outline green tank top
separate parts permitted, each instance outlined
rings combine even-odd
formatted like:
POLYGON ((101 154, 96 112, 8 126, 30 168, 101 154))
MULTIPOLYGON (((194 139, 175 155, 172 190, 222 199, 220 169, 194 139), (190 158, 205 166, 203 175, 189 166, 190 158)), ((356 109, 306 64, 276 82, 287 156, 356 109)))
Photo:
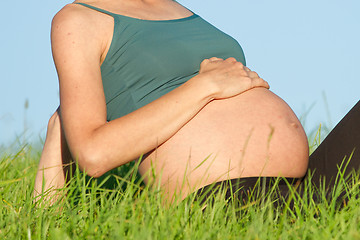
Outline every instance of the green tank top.
POLYGON ((121 117, 155 100, 179 86, 197 74, 201 63, 204 59, 213 57, 226 58, 233 57, 245 65, 245 58, 241 47, 236 40, 216 28, 195 14, 185 18, 170 20, 143 20, 112 13, 84 3, 77 3, 84 6, 109 15, 114 18, 114 29, 112 42, 105 59, 101 66, 101 73, 106 100, 108 121, 121 117))

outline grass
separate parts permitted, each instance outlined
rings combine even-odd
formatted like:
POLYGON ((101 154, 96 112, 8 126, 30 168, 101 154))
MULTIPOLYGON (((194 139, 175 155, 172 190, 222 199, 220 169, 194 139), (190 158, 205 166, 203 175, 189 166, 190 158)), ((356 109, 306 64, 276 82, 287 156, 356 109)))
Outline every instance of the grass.
POLYGON ((25 146, 14 153, 0 153, 0 239, 156 239, 360 239, 360 205, 358 181, 358 176, 353 177, 351 185, 344 185, 344 181, 339 181, 339 189, 346 189, 350 198, 346 205, 340 208, 335 200, 329 201, 324 200, 318 203, 311 202, 313 189, 310 184, 307 188, 307 193, 301 198, 294 193, 292 197, 294 204, 293 208, 288 207, 286 202, 280 207, 273 204, 271 196, 267 195, 262 201, 252 202, 239 206, 230 201, 226 202, 219 193, 213 205, 208 205, 205 209, 191 196, 179 204, 166 208, 162 206, 158 191, 146 188, 133 173, 134 165, 126 165, 97 180, 88 178, 78 171, 69 185, 64 200, 46 208, 45 204, 34 206, 32 196, 32 188, 40 153, 29 146, 25 146))

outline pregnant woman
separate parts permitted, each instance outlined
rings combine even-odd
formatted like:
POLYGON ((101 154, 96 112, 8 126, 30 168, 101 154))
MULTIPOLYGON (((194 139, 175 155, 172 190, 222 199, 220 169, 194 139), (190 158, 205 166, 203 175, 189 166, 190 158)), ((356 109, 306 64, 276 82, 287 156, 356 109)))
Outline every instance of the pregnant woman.
POLYGON ((73 159, 77 161, 81 169, 91 176, 98 177, 110 170, 143 156, 138 170, 148 184, 160 181, 165 199, 171 202, 175 196, 183 200, 190 193, 214 183, 219 183, 226 180, 243 179, 262 176, 296 178, 304 177, 308 167, 308 145, 305 133, 295 114, 283 100, 270 91, 267 83, 247 67, 242 49, 234 39, 220 31, 186 8, 171 0, 97 0, 93 1, 77 1, 64 7, 53 19, 51 36, 53 55, 59 78, 60 94, 60 108, 51 118, 35 184, 35 196, 44 190, 62 188, 65 182, 64 167, 73 159))

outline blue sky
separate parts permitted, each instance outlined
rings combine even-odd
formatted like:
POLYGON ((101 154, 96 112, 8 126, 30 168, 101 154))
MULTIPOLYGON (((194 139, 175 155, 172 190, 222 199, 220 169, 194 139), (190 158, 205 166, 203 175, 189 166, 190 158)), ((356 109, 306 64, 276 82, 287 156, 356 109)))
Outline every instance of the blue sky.
MULTIPOLYGON (((304 0, 300 1, 278 0, 267 1, 263 0, 183 0, 178 1, 239 41, 246 55, 248 66, 269 82, 272 90, 286 101, 305 124, 305 128, 308 134, 322 122, 331 129, 360 98, 360 79, 358 71, 360 62, 360 0, 304 0)), ((27 1, 3 1, 0 17, 1 37, 0 49, 3 56, 0 60, 0 145, 10 143, 27 128, 25 137, 35 141, 45 134, 47 121, 58 105, 58 93, 57 76, 52 61, 49 36, 52 17, 61 7, 72 1, 58 1, 41 0, 27 1), (24 111, 24 103, 28 98, 29 104, 28 110, 24 111)))

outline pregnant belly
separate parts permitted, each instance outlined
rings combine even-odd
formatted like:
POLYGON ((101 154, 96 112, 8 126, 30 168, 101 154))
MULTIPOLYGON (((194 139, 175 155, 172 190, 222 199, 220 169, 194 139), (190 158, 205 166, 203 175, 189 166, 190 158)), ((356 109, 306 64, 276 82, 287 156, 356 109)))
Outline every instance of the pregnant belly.
POLYGON ((147 183, 151 180, 161 181, 161 185, 167 194, 172 194, 181 191, 182 198, 197 189, 208 184, 222 180, 245 177, 262 176, 301 177, 306 173, 308 161, 308 145, 307 138, 299 121, 289 106, 279 97, 265 88, 256 88, 232 98, 212 101, 208 104, 191 120, 185 125, 171 138, 149 154, 140 165, 139 170, 147 183))

